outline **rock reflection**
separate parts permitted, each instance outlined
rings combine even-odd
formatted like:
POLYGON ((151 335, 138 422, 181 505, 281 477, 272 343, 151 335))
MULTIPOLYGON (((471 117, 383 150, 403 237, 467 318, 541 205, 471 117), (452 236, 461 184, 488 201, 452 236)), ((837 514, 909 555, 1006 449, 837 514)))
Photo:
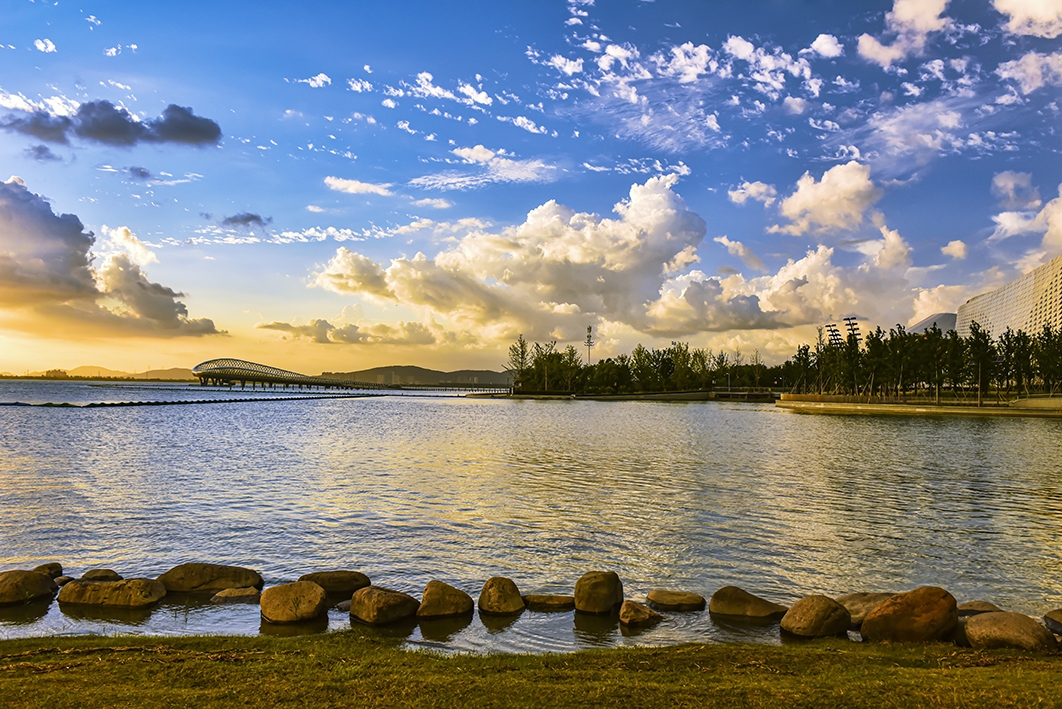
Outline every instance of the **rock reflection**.
POLYGON ((387 641, 396 642, 406 640, 412 636, 418 625, 416 618, 401 620, 391 624, 376 626, 368 625, 351 616, 350 621, 350 631, 358 637, 367 638, 379 641, 387 641))
POLYGON ((59 607, 62 614, 68 618, 74 620, 103 621, 131 626, 143 626, 149 621, 157 606, 146 608, 128 608, 112 606, 103 606, 62 603, 59 607))
POLYGON ((0 624, 24 625, 32 623, 46 616, 52 603, 51 597, 27 604, 7 606, 0 606, 0 624))
POLYGON ((328 629, 328 618, 326 614, 311 621, 296 623, 272 623, 262 618, 260 624, 258 632, 262 635, 276 637, 292 637, 325 633, 328 629))
POLYGON ((510 628, 521 617, 525 611, 521 611, 511 615, 493 615, 480 612, 479 615, 481 622, 490 634, 499 634, 510 628))
POLYGON ((463 616, 426 620, 422 620, 419 624, 422 637, 426 640, 437 642, 449 642, 459 633, 470 625, 473 619, 473 613, 463 616))
POLYGON ((620 624, 618 614, 597 615, 574 612, 574 627, 576 639, 592 646, 607 646, 613 644, 617 635, 620 624))

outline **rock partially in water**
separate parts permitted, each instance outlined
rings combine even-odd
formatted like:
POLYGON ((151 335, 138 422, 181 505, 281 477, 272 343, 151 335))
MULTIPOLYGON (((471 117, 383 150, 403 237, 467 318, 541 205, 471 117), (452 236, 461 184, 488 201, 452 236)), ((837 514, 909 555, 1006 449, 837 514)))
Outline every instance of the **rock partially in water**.
POLYGON ((260 596, 260 592, 257 588, 251 587, 245 587, 241 588, 231 588, 222 590, 209 599, 213 603, 259 603, 260 596))
POLYGON ((615 608, 623 603, 623 586, 617 573, 610 571, 590 571, 580 577, 576 584, 574 594, 576 610, 583 613, 598 614, 611 613, 615 608))
POLYGON ((359 589, 372 585, 370 579, 362 573, 350 569, 309 573, 299 577, 298 581, 306 581, 315 583, 322 587, 328 594, 350 596, 359 589))
POLYGON ((872 642, 927 642, 942 641, 950 639, 958 623, 957 603, 951 594, 939 587, 927 586, 898 594, 880 604, 866 615, 860 629, 863 639, 872 642))
POLYGON ((736 586, 726 586, 716 591, 712 596, 709 602, 709 611, 714 614, 732 617, 741 617, 759 620, 780 618, 788 611, 787 607, 756 596, 736 586))
POLYGON ((336 604, 334 607, 336 610, 349 613, 352 603, 351 599, 347 599, 336 604))
POLYGON ((505 577, 496 576, 487 580, 482 589, 478 601, 478 606, 481 613, 496 615, 509 615, 519 613, 525 609, 524 601, 517 586, 512 580, 505 577))
POLYGON ((272 623, 297 623, 311 621, 320 617, 327 609, 327 594, 320 585, 309 581, 298 581, 268 588, 261 592, 260 602, 262 618, 272 623))
POLYGON ((649 592, 647 598, 650 606, 658 610, 671 611, 695 611, 704 610, 706 606, 706 601, 704 597, 691 592, 675 591, 657 589, 649 592))
POLYGON ((824 595, 810 595, 799 600, 785 613, 780 623, 782 630, 797 636, 808 638, 827 637, 845 635, 851 623, 850 613, 844 605, 824 595))
POLYGON ((178 565, 157 578, 166 588, 168 592, 194 593, 199 592, 215 592, 228 588, 254 587, 260 589, 265 585, 259 573, 249 568, 208 563, 193 562, 178 565))
POLYGON ((404 593, 376 586, 367 586, 354 593, 351 600, 350 615, 361 622, 372 625, 381 625, 398 622, 415 616, 420 604, 415 598, 404 593))
POLYGON ((958 616, 963 617, 977 615, 984 613, 995 612, 1000 612, 1003 610, 988 601, 980 600, 974 600, 961 603, 957 605, 958 616))
POLYGON ((36 571, 16 570, 0 572, 0 606, 13 605, 28 603, 35 600, 53 596, 57 589, 57 585, 50 576, 36 571))
POLYGON ((967 619, 965 625, 966 638, 974 649, 1006 648, 1027 650, 1033 652, 1049 652, 1057 649, 1057 641, 1052 633, 1033 619, 1021 613, 998 611, 978 614, 967 619))
POLYGON ((655 624, 661 621, 663 616, 653 610, 647 606, 632 600, 625 600, 622 604, 619 615, 619 619, 622 624, 631 627, 647 627, 655 624))
POLYGON ((1046 627, 1054 633, 1057 634, 1062 634, 1062 609, 1057 609, 1048 612, 1043 617, 1046 627))
POLYGON ((555 612, 574 610, 575 606, 575 600, 574 596, 550 594, 527 594, 522 597, 527 608, 534 611, 555 612))
POLYGON ((896 594, 891 593, 871 592, 859 592, 839 596, 834 599, 849 611, 851 618, 850 629, 855 630, 859 629, 867 613, 896 594))
POLYGON ((92 581, 76 580, 63 585, 58 597, 60 604, 103 606, 132 609, 145 608, 158 602, 167 594, 163 584, 155 579, 134 578, 115 581, 92 581))
POLYGON ((416 614, 419 619, 435 619, 469 615, 474 612, 475 604, 472 598, 466 593, 456 588, 438 580, 430 580, 424 589, 421 602, 416 614))
POLYGON ((71 581, 75 580, 74 577, 64 575, 55 578, 54 581, 57 586, 61 587, 71 581))
POLYGON ((100 568, 87 571, 80 577, 79 581, 86 581, 107 582, 120 581, 123 577, 113 570, 100 568))
POLYGON ((63 568, 61 564, 57 562, 50 562, 37 566, 32 570, 38 573, 41 573, 54 579, 63 576, 63 568))

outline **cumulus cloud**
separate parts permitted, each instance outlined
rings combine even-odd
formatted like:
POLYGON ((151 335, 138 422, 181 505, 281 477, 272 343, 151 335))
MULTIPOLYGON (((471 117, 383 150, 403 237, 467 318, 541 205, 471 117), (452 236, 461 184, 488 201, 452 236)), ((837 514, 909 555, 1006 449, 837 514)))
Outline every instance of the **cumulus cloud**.
POLYGON ((1032 185, 1032 174, 1010 171, 1005 171, 994 175, 991 187, 991 193, 1000 200, 1000 205, 1008 209, 1027 210, 1039 208, 1042 204, 1038 188, 1032 185))
POLYGON ((55 53, 57 49, 54 43, 50 39, 44 38, 46 39, 36 39, 34 42, 34 47, 39 51, 43 53, 55 53))
POLYGON ((997 73, 1001 78, 1016 81, 1023 94, 1028 94, 1045 86, 1062 86, 1062 53, 1044 54, 1033 51, 1027 53, 1017 60, 1001 63, 997 69, 997 73))
POLYGON ((780 213, 792 223, 785 226, 773 225, 768 231, 799 235, 813 231, 853 230, 862 223, 865 211, 881 197, 881 192, 870 179, 870 167, 854 161, 828 169, 818 182, 808 171, 798 180, 796 191, 781 202, 780 213))
POLYGON ((340 178, 333 176, 327 176, 324 181, 327 186, 332 190, 351 194, 374 194, 382 196, 389 196, 393 194, 389 189, 392 185, 390 183, 380 184, 369 183, 351 179, 340 178))
POLYGON ((304 79, 296 79, 296 83, 303 83, 307 84, 312 88, 322 88, 331 84, 332 80, 329 76, 323 73, 320 73, 312 77, 304 79))
POLYGON ((783 104, 785 109, 789 114, 799 115, 804 113, 808 106, 808 102, 802 98, 788 96, 784 99, 783 104))
POLYGON ((1007 30, 1013 34, 1033 36, 1052 39, 1062 34, 1062 3, 1057 0, 993 0, 993 6, 1000 13, 1008 16, 1007 30))
POLYGON ((861 35, 858 42, 858 52, 862 57, 887 69, 894 63, 900 61, 913 54, 920 54, 924 51, 930 33, 942 31, 950 25, 951 21, 941 16, 950 0, 895 0, 893 9, 886 14, 886 33, 895 36, 891 44, 884 44, 878 39, 867 34, 861 35))
POLYGON ((748 267, 758 271, 765 271, 765 265, 761 259, 745 245, 739 241, 732 241, 726 235, 714 238, 714 241, 723 245, 731 255, 736 256, 748 267))
POLYGON ((776 201, 777 194, 777 190, 772 186, 759 181, 753 182, 746 181, 734 189, 728 191, 728 196, 731 202, 738 204, 743 204, 750 199, 762 202, 766 208, 770 206, 776 201))
POLYGON ((126 254, 131 261, 140 266, 158 262, 156 254, 145 244, 125 225, 111 229, 104 225, 100 228, 108 242, 106 246, 113 251, 126 254))
POLYGON ((802 50, 802 54, 806 53, 813 54, 826 58, 835 58, 843 55, 844 51, 843 47, 835 36, 828 34, 819 34, 818 36, 806 50, 802 50))
POLYGON ((430 327, 418 322, 399 322, 394 324, 380 323, 351 323, 343 325, 336 325, 324 319, 316 319, 304 325, 298 325, 281 322, 258 324, 257 328, 283 332, 296 339, 304 339, 319 344, 427 346, 437 343, 436 331, 441 330, 436 326, 430 327))
POLYGON ((9 313, 8 325, 34 331, 70 331, 74 328, 98 335, 127 335, 161 337, 218 334, 211 320, 189 318, 186 306, 179 300, 184 294, 149 280, 129 254, 137 254, 147 262, 146 246, 124 227, 105 231, 108 241, 105 248, 114 250, 97 269, 93 267, 91 250, 96 239, 74 214, 55 214, 45 198, 29 191, 22 180, 14 178, 0 185, 0 307, 9 313))
POLYGON ((962 260, 966 258, 968 254, 967 245, 961 240, 951 240, 948 244, 941 248, 941 253, 955 260, 962 260))
POLYGON ((219 125, 212 120, 194 115, 192 109, 170 104, 157 119, 142 122, 125 109, 105 100, 81 103, 73 116, 51 113, 40 108, 25 116, 10 115, 0 121, 0 127, 10 131, 25 134, 47 142, 68 144, 71 135, 87 140, 113 146, 130 147, 141 142, 156 143, 174 143, 199 146, 216 144, 220 140, 221 132, 219 125))
POLYGON ((575 60, 570 59, 558 54, 551 57, 548 63, 559 71, 568 76, 583 72, 583 58, 575 60))

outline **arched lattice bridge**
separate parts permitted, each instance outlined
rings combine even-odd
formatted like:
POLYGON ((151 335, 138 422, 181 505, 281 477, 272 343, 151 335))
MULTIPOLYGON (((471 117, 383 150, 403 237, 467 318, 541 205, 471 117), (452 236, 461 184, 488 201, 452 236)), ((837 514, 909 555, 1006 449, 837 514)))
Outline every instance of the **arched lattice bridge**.
POLYGON ((473 384, 451 385, 404 385, 357 381, 338 378, 306 375, 265 365, 232 358, 221 358, 204 361, 192 368, 192 373, 198 378, 201 385, 228 386, 238 385, 244 389, 249 383, 253 389, 260 385, 264 388, 337 389, 383 390, 476 391, 507 391, 506 387, 473 384))

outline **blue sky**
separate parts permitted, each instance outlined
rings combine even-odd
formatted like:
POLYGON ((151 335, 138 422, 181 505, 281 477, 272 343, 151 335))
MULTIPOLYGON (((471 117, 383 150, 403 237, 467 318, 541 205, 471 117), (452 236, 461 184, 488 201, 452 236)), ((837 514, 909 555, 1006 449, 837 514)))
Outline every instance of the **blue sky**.
POLYGON ((167 6, 10 0, 0 20, 0 153, 12 180, 0 192, 0 368, 14 371, 91 363, 124 367, 187 366, 213 356, 240 356, 312 372, 405 362, 445 368, 500 365, 514 336, 577 343, 593 324, 602 356, 675 339, 783 360, 820 325, 853 314, 871 325, 909 324, 1013 278, 1062 251, 1059 89, 1062 84, 1062 0, 900 0, 893 2, 731 2, 321 3, 184 3, 167 6))

